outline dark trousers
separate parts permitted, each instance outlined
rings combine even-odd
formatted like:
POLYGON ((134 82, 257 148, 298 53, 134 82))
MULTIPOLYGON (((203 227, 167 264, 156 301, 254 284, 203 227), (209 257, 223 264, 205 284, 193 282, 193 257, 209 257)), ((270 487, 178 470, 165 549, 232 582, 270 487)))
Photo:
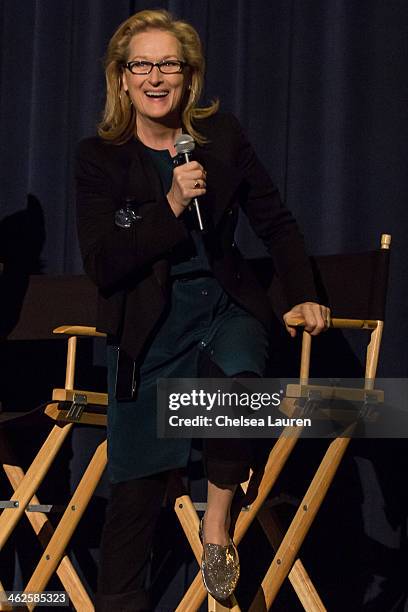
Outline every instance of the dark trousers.
MULTIPOLYGON (((98 590, 95 608, 97 612, 133 612, 151 609, 149 597, 145 587, 155 528, 166 489, 168 473, 165 472, 112 485, 100 547, 100 565, 98 579, 98 590)), ((252 450, 251 439, 206 439, 203 446, 205 470, 209 480, 217 485, 234 484, 247 480, 252 459, 252 450)), ((209 361, 201 371, 204 377, 221 377, 224 373, 209 361)), ((253 377, 255 374, 243 372, 234 377, 253 377)))
POLYGON ((145 584, 152 546, 154 532, 166 489, 168 473, 162 473, 145 478, 135 479, 111 485, 111 493, 107 509, 100 547, 100 560, 98 578, 98 590, 95 605, 96 612, 131 612, 151 609, 148 594, 145 589, 145 584))

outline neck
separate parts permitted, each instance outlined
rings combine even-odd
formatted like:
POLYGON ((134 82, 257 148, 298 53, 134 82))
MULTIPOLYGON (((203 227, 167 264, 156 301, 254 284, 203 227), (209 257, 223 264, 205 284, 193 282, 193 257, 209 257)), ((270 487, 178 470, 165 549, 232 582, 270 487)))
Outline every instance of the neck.
POLYGON ((174 147, 174 143, 176 138, 182 131, 180 119, 174 122, 158 122, 138 116, 136 119, 136 130, 138 139, 149 147, 156 149, 168 149, 172 155, 176 154, 174 147))

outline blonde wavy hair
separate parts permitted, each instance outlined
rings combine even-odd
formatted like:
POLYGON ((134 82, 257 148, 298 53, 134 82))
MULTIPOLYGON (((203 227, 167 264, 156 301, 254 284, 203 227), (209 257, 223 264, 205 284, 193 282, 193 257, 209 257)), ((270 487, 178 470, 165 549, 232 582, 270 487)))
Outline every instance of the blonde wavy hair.
POLYGON ((190 84, 182 101, 181 118, 185 129, 200 145, 207 141, 193 125, 194 121, 205 118, 217 112, 219 105, 219 101, 213 101, 210 106, 202 108, 197 106, 202 91, 204 79, 205 62, 202 52, 200 39, 198 34, 192 26, 186 22, 175 20, 171 14, 165 10, 143 10, 133 15, 120 25, 110 40, 105 60, 105 69, 107 93, 103 118, 98 127, 98 133, 101 138, 114 144, 122 144, 135 135, 136 112, 122 84, 122 76, 124 65, 128 60, 128 49, 131 38, 138 33, 156 29, 168 32, 174 35, 181 45, 183 58, 188 66, 190 84))

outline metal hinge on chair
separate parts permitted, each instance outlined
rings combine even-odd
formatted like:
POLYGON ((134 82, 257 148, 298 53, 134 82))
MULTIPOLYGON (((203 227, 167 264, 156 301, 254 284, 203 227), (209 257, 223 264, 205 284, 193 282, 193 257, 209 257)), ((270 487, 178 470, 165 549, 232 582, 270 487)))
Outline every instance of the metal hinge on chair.
POLYGON ((16 500, 0 500, 0 509, 14 508, 18 508, 19 506, 19 502, 16 500))
POLYGON ((75 422, 80 420, 84 410, 87 405, 87 396, 84 394, 74 393, 73 400, 71 406, 67 412, 66 419, 71 421, 75 421, 75 422))
POLYGON ((64 512, 66 507, 62 505, 52 504, 30 504, 26 507, 26 511, 31 512, 54 513, 60 513, 64 512))
MULTIPOLYGON (((38 512, 47 513, 56 512, 60 513, 65 510, 65 506, 53 504, 29 504, 25 509, 26 511, 31 512, 38 512)), ((17 509, 21 506, 18 500, 6 500, 4 501, 0 500, 0 509, 7 509, 12 508, 17 509)))
POLYGON ((366 390, 364 394, 364 401, 359 411, 358 415, 359 419, 373 421, 378 417, 378 408, 379 402, 377 393, 372 391, 366 390))
POLYGON ((207 503, 205 502, 194 502, 193 505, 196 511, 199 512, 205 512, 207 507, 207 503))
POLYGON ((309 389, 307 395, 306 401, 302 402, 297 401, 297 405, 301 410, 300 415, 303 417, 311 417, 317 408, 320 407, 322 400, 322 395, 321 391, 309 389))
MULTIPOLYGON (((207 502, 194 502, 193 505, 196 511, 199 512, 205 512, 207 508, 207 502)), ((247 506, 243 506, 240 510, 244 512, 249 511, 249 510, 251 506, 249 505, 247 506)))

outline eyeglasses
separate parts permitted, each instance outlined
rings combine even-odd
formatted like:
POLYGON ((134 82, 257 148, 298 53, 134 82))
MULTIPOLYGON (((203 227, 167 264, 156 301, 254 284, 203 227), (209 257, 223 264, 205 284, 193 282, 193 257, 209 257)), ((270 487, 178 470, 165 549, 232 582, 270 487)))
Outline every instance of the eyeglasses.
POLYGON ((154 67, 157 67, 161 73, 166 74, 170 74, 181 73, 183 69, 187 64, 186 62, 179 60, 164 60, 160 62, 154 63, 149 61, 135 60, 136 61, 131 61, 124 64, 124 67, 129 70, 132 74, 139 75, 145 75, 150 74, 154 67))

